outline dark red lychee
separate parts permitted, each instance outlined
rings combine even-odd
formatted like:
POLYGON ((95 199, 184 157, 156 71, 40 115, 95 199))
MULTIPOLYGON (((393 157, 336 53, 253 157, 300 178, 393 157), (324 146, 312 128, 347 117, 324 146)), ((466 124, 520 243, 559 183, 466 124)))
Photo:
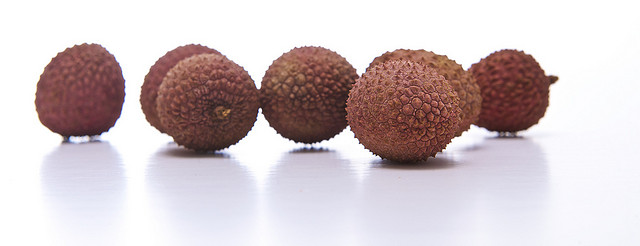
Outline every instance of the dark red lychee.
POLYGON ((373 153, 383 158, 400 162, 409 162, 422 161, 444 149, 455 135, 460 123, 459 97, 444 77, 440 75, 433 69, 421 63, 403 60, 391 60, 373 67, 363 74, 356 82, 349 95, 347 102, 347 119, 350 127, 361 144, 373 153))
POLYGON ((52 131, 61 135, 67 139, 71 136, 95 136, 107 131, 112 127, 120 116, 125 96, 125 81, 119 64, 113 55, 100 45, 86 43, 68 48, 57 54, 45 68, 37 85, 35 105, 41 123, 52 131))
POLYGON ((148 73, 145 77, 144 82, 141 88, 140 101, 142 110, 148 122, 161 132, 166 133, 163 129, 158 118, 156 110, 156 101, 158 90, 163 79, 166 75, 168 71, 180 61, 193 55, 206 53, 215 54, 220 54, 218 51, 202 45, 192 44, 178 47, 166 53, 164 56, 160 57, 150 69, 148 73))
POLYGON ((480 87, 483 99, 481 111, 477 125, 492 131, 496 131, 502 134, 513 133, 527 129, 536 124, 544 115, 549 104, 549 86, 559 78, 555 76, 547 76, 536 60, 532 56, 516 50, 502 50, 493 53, 471 66, 470 70, 480 87))

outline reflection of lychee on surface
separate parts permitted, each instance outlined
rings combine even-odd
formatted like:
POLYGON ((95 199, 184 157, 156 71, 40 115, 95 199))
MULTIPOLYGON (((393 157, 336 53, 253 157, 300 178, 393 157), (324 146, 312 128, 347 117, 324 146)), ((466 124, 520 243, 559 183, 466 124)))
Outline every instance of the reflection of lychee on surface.
POLYGON ((130 191, 127 186, 126 170, 121 154, 108 142, 94 142, 78 144, 62 144, 57 146, 48 154, 42 158, 39 175, 33 175, 40 178, 41 202, 43 217, 47 222, 43 225, 57 236, 55 241, 62 245, 86 245, 95 244, 95 238, 104 237, 101 243, 108 245, 119 245, 118 239, 123 233, 118 227, 127 223, 126 217, 127 213, 127 195, 130 191))

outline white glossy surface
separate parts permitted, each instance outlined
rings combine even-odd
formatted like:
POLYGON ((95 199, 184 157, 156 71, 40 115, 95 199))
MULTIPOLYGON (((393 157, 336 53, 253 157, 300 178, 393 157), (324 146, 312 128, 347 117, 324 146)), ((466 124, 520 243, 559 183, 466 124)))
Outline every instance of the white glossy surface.
MULTIPOLYGON (((455 142, 444 152, 424 163, 401 165, 377 159, 361 148, 348 132, 328 142, 310 148, 296 145, 289 148, 261 148, 260 144, 237 145, 216 155, 195 154, 171 144, 157 144, 152 148, 137 148, 115 140, 91 143, 53 145, 38 149, 39 157, 27 162, 4 167, 3 189, 8 191, 10 202, 3 203, 3 217, 13 222, 2 230, 15 240, 51 245, 126 245, 133 244, 156 245, 207 245, 213 242, 236 245, 376 245, 433 243, 450 245, 567 244, 598 245, 602 244, 631 245, 638 241, 640 195, 639 157, 627 157, 631 150, 618 145, 610 148, 605 155, 596 155, 600 148, 586 141, 581 143, 579 134, 532 132, 519 139, 498 139, 480 129, 474 129, 455 142)), ((265 122, 261 121, 252 134, 269 132, 265 122)), ((630 141, 628 146, 638 147, 637 141, 630 141)), ((600 134, 599 139, 612 140, 600 134)))
POLYGON ((439 4, 399 2, 395 5, 355 2, 318 6, 305 3, 239 2, 200 4, 187 1, 177 6, 158 3, 154 12, 142 3, 122 5, 116 0, 105 6, 89 3, 58 2, 1 4, 0 23, 12 23, 2 28, 0 67, 4 89, 0 91, 2 110, 0 154, 0 245, 615 245, 640 245, 640 147, 639 116, 640 19, 628 3, 614 1, 605 5, 538 0, 535 6, 513 2, 448 2, 439 4), (296 45, 321 45, 338 51, 362 73, 373 57, 395 48, 422 48, 448 55, 466 67, 499 48, 519 48, 533 54, 547 72, 561 78, 551 89, 550 107, 540 124, 521 134, 522 138, 497 139, 490 133, 475 127, 449 145, 446 150, 423 164, 401 165, 383 161, 366 151, 347 129, 331 140, 310 146, 292 143, 275 134, 261 115, 245 140, 215 155, 199 155, 173 145, 170 138, 160 134, 145 122, 137 100, 144 75, 156 59, 172 48, 188 43, 202 43, 217 49, 247 69, 257 84, 272 60, 296 45), (101 142, 60 145, 60 138, 39 124, 33 105, 36 82, 45 65, 58 51, 80 42, 100 42, 114 54, 122 66, 127 84, 127 94, 123 113, 115 127, 101 137, 101 142), (427 16, 423 9, 443 9, 427 16), (370 24, 381 16, 388 16, 387 21, 370 24), (428 25, 447 19, 449 25, 428 25))

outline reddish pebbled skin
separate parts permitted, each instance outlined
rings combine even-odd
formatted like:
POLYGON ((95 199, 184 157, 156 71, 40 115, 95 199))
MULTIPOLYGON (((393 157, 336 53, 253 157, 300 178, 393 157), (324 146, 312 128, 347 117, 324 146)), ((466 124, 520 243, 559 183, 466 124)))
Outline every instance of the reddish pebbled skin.
POLYGON ((198 151, 214 151, 226 148, 236 143, 247 135, 255 123, 259 107, 258 92, 254 82, 243 68, 220 54, 198 54, 185 59, 179 62, 168 72, 159 88, 157 102, 157 113, 163 127, 176 143, 190 149, 198 151))
POLYGON ((549 85, 556 80, 555 76, 546 76, 544 71, 532 56, 516 50, 502 50, 493 53, 471 66, 470 70, 481 89, 483 100, 481 111, 477 125, 492 131, 513 133, 527 129, 538 123, 545 113, 549 103, 549 85))
POLYGON ((95 136, 107 131, 112 127, 120 116, 125 95, 125 83, 120 66, 113 55, 108 52, 105 48, 97 44, 89 44, 85 43, 68 48, 57 54, 45 68, 37 85, 35 105, 41 123, 51 130, 67 138, 71 136, 95 136))
POLYGON ((408 60, 416 62, 420 62, 436 70, 439 74, 444 76, 456 92, 460 99, 461 117, 462 121, 455 135, 459 136, 464 132, 468 130, 472 124, 476 123, 480 113, 482 98, 480 88, 471 74, 471 73, 463 69, 461 65, 450 59, 444 55, 439 55, 429 51, 421 50, 415 50, 399 49, 391 52, 387 52, 373 60, 369 67, 371 67, 389 60, 408 60))
POLYGON ((296 142, 307 143, 314 143, 329 139, 342 131, 347 126, 345 106, 349 91, 358 76, 355 69, 345 58, 330 50, 320 47, 301 47, 295 48, 276 59, 266 72, 261 84, 260 96, 262 112, 269 123, 280 135, 296 142))
POLYGON ((159 87, 163 79, 166 75, 168 71, 180 61, 193 55, 206 53, 211 54, 220 54, 218 51, 198 44, 190 44, 188 45, 178 47, 166 53, 164 56, 160 57, 150 69, 148 73, 145 77, 144 82, 141 88, 140 101, 142 110, 148 122, 154 127, 162 133, 166 133, 163 129, 158 118, 156 110, 156 101, 159 87))
POLYGON ((459 99, 455 92, 443 76, 439 75, 435 70, 420 63, 402 60, 392 60, 372 67, 359 78, 350 93, 347 102, 347 118, 349 125, 355 136, 363 145, 373 153, 385 159, 400 162, 413 162, 426 160, 445 148, 454 136, 461 120, 460 116, 459 99))

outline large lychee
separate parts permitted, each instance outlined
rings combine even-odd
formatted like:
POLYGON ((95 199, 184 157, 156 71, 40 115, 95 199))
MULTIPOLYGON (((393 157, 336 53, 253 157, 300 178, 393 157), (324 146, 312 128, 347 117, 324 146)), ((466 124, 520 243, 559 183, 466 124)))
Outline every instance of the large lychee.
POLYGON ((280 135, 296 142, 307 143, 313 143, 329 139, 342 131, 347 126, 345 106, 349 91, 358 76, 355 69, 346 59, 335 52, 321 47, 301 47, 295 48, 276 59, 266 72, 261 83, 260 97, 262 112, 269 123, 280 135))
POLYGON ((496 131, 501 134, 514 133, 524 130, 538 123, 544 115, 549 103, 549 86, 559 78, 555 76, 547 76, 536 60, 531 56, 522 51, 505 49, 493 53, 471 66, 470 70, 481 89, 483 100, 481 111, 477 125, 492 131, 496 131))
POLYGON ((215 54, 220 54, 218 51, 202 45, 194 44, 187 45, 178 47, 166 53, 164 56, 160 57, 150 69, 148 73, 145 77, 144 82, 141 88, 140 101, 142 110, 148 122, 162 133, 166 133, 163 129, 158 118, 156 110, 157 106, 156 101, 158 93, 158 89, 163 79, 166 75, 168 71, 180 61, 193 55, 206 53, 215 54))
POLYGON ((430 51, 418 50, 399 49, 394 51, 385 53, 372 61, 368 69, 374 66, 389 60, 408 60, 422 63, 434 69, 447 80, 456 92, 460 99, 461 117, 461 122, 456 134, 457 137, 470 128, 470 126, 476 122, 480 113, 482 99, 479 87, 471 73, 463 69, 461 65, 445 56, 436 54, 430 51))
POLYGON ((350 92, 347 102, 347 119, 350 127, 361 144, 375 154, 383 158, 395 161, 404 162, 422 161, 444 149, 455 135, 460 123, 459 97, 444 77, 440 75, 433 69, 421 63, 404 60, 391 60, 372 67, 359 78, 350 92))
POLYGON ((190 149, 201 151, 213 151, 223 149, 236 143, 247 135, 256 120, 259 107, 258 91, 253 80, 243 68, 225 57, 217 54, 198 54, 182 60, 169 70, 158 90, 157 105, 158 117, 163 128, 174 140, 178 144, 190 149))
POLYGON ((107 131, 112 127, 120 116, 125 96, 125 82, 120 65, 112 54, 99 44, 89 44, 85 43, 68 48, 57 54, 45 68, 37 85, 35 105, 41 123, 52 131, 61 135, 67 139, 72 136, 95 136, 107 131))

